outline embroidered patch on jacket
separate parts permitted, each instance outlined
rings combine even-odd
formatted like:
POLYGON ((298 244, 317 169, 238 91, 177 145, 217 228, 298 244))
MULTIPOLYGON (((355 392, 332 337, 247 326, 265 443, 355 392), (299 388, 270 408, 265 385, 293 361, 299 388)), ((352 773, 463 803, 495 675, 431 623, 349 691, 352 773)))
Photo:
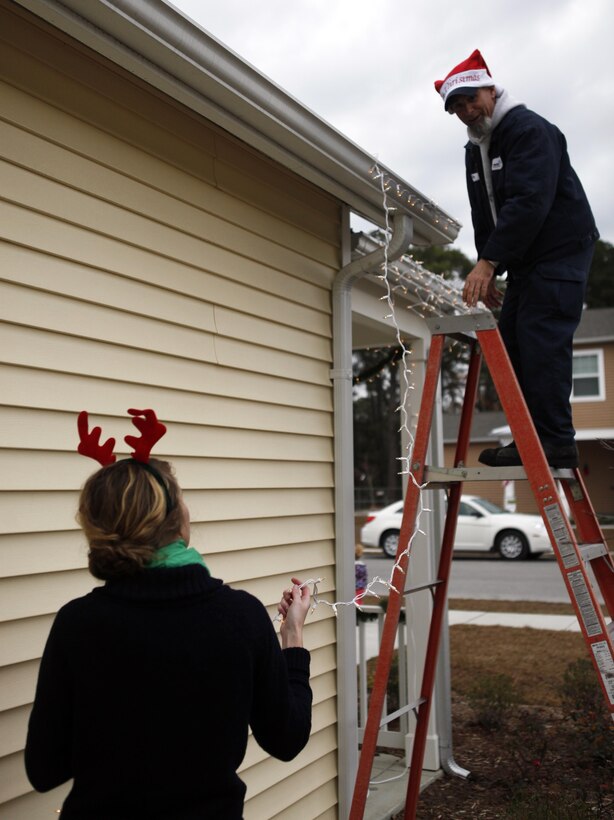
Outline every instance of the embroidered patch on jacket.
POLYGON ((501 170, 503 166, 503 162, 500 156, 498 157, 493 158, 491 166, 491 170, 495 171, 497 170, 501 170))
POLYGON ((471 174, 471 180, 474 182, 478 182, 480 179, 479 173, 475 172, 471 174))

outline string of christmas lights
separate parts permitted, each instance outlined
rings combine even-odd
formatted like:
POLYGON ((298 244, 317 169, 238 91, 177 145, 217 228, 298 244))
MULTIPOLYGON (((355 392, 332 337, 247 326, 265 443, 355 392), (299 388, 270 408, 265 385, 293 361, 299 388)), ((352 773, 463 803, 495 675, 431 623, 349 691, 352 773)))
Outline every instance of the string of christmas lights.
MULTIPOLYGON (((381 378, 388 368, 396 367, 399 362, 399 348, 395 347, 393 348, 386 348, 381 360, 371 367, 365 368, 359 373, 353 376, 353 383, 355 386, 365 383, 371 384, 377 378, 381 378)), ((367 351, 381 352, 379 348, 374 349, 369 347, 367 351)))
MULTIPOLYGON (((393 585, 392 580, 397 569, 405 576, 401 562, 406 556, 409 561, 416 536, 427 534, 421 525, 422 515, 431 511, 425 504, 423 491, 428 484, 418 484, 410 469, 415 441, 411 427, 412 417, 409 412, 411 391, 416 390, 413 381, 413 364, 410 360, 411 350, 404 342, 396 315, 395 297, 400 296, 407 300, 406 308, 424 319, 449 313, 458 314, 472 313, 481 308, 468 308, 463 302, 459 283, 447 280, 425 269, 420 261, 406 254, 393 265, 389 264, 388 253, 391 238, 390 215, 396 208, 389 204, 389 194, 393 187, 393 180, 383 174, 375 164, 369 174, 380 182, 385 220, 385 230, 381 244, 384 249, 384 260, 378 277, 387 290, 381 298, 386 304, 388 312, 383 318, 393 323, 397 344, 397 354, 386 364, 395 363, 399 351, 402 364, 400 383, 402 387, 400 404, 395 410, 400 413, 401 422, 397 432, 405 435, 407 443, 406 454, 399 457, 399 475, 407 476, 418 489, 418 507, 413 531, 404 548, 400 551, 387 579, 377 576, 371 579, 364 590, 358 593, 349 601, 329 601, 321 597, 318 588, 324 578, 309 578, 302 586, 312 586, 311 613, 320 605, 329 607, 337 618, 340 607, 354 607, 362 612, 361 603, 368 597, 381 598, 380 592, 403 594, 393 585)), ((434 203, 423 201, 413 193, 402 190, 397 184, 395 191, 397 198, 405 198, 409 206, 441 214, 434 203)), ((404 770, 400 775, 382 780, 371 780, 368 785, 381 785, 406 776, 404 770)), ((415 654, 415 636, 410 629, 409 634, 415 654)), ((460 223, 448 218, 448 223, 460 228, 460 223)), ((458 343, 453 340, 448 350, 453 350, 458 343)), ((282 620, 281 614, 273 620, 282 620)), ((438 215, 434 222, 441 221, 438 215)), ((410 609, 414 605, 410 598, 410 609)))
MULTIPOLYGON (((395 287, 400 287, 405 296, 414 287, 422 288, 425 292, 426 298, 422 301, 434 312, 441 316, 441 305, 431 304, 428 277, 439 279, 410 258, 406 259, 414 275, 425 280, 423 284, 410 279, 401 268, 389 266, 388 251, 392 232, 390 222, 390 215, 394 209, 388 204, 387 185, 384 175, 378 170, 376 178, 380 181, 385 218, 384 247, 384 260, 378 277, 384 284, 387 292, 380 298, 386 302, 389 312, 383 318, 392 322, 395 332, 397 345, 401 353, 403 387, 400 404, 395 410, 400 413, 401 422, 398 432, 406 435, 407 444, 407 454, 398 459, 401 468, 399 474, 408 476, 421 491, 428 485, 418 485, 410 469, 414 439, 411 427, 411 417, 408 410, 410 393, 416 388, 413 382, 413 367, 410 361, 411 349, 406 346, 396 317, 394 295, 395 287), (391 282, 391 270, 394 275, 391 282)), ((320 605, 329 606, 336 617, 340 607, 355 607, 361 611, 361 601, 369 596, 379 599, 383 590, 400 592, 391 582, 397 567, 404 573, 400 563, 405 555, 409 556, 415 539, 418 534, 426 534, 420 525, 422 515, 430 510, 425 506, 422 491, 419 495, 419 508, 417 512, 414 530, 405 548, 399 554, 392 568, 388 579, 377 576, 371 579, 364 591, 355 595, 350 601, 337 601, 331 602, 319 596, 318 585, 325 579, 321 578, 307 580, 302 586, 312 585, 312 598, 311 613, 320 605)), ((451 299, 458 297, 458 291, 451 287, 444 286, 443 291, 446 295, 448 305, 451 299)), ((278 613, 273 621, 280 621, 281 617, 278 613)), ((439 296, 441 302, 445 297, 439 296)))
MULTIPOLYGON (((472 313, 482 308, 468 308, 463 304, 460 286, 425 269, 421 263, 410 255, 403 255, 396 265, 389 265, 388 254, 391 236, 390 215, 395 208, 389 205, 388 196, 391 191, 413 208, 429 212, 437 225, 444 216, 435 203, 423 200, 413 192, 404 189, 389 176, 385 175, 375 163, 369 174, 380 182, 385 218, 385 229, 383 241, 384 259, 378 278, 384 283, 386 291, 381 300, 386 302, 388 313, 382 318, 392 321, 402 364, 402 394, 400 404, 395 410, 400 413, 401 422, 397 432, 405 435, 408 443, 406 455, 400 455, 400 475, 407 476, 418 489, 418 507, 414 528, 406 546, 399 553, 387 580, 379 576, 373 577, 364 590, 349 601, 329 601, 319 596, 318 586, 324 578, 309 578, 300 587, 312 586, 311 613, 320 605, 329 606, 336 617, 340 607, 355 607, 362 612, 361 601, 369 596, 379 599, 381 595, 375 590, 382 587, 389 592, 402 593, 391 583, 397 568, 405 575, 401 560, 406 556, 410 558, 415 538, 420 534, 426 535, 420 524, 424 513, 432 511, 425 505, 423 491, 428 484, 418 484, 410 468, 415 440, 413 435, 409 410, 409 397, 415 386, 412 381, 413 367, 410 361, 411 349, 405 345, 396 316, 395 295, 401 295, 411 302, 405 307, 423 318, 450 313, 472 313)), ((381 785, 404 777, 408 770, 404 770, 401 774, 381 780, 370 780, 369 785, 381 785)), ((444 231, 451 225, 460 229, 460 223, 445 216, 444 231)), ((415 637, 410 629, 409 633, 415 653, 415 637)), ((384 364, 397 364, 395 355, 384 364)), ((274 620, 279 621, 283 618, 278 614, 274 620)), ((450 351, 457 343, 452 341, 450 351)))
MULTIPOLYGON (((409 563, 414 541, 418 534, 425 534, 420 524, 422 515, 429 510, 424 503, 423 488, 427 485, 419 485, 410 469, 415 441, 411 427, 411 419, 408 411, 410 392, 416 388, 411 379, 413 372, 409 359, 411 351, 404 345, 396 316, 394 294, 400 292, 409 297, 410 288, 420 290, 420 284, 415 282, 415 278, 424 277, 427 272, 420 266, 411 261, 409 266, 414 276, 410 279, 404 276, 399 266, 393 266, 391 271, 388 264, 388 247, 391 235, 389 219, 390 212, 384 175, 378 169, 381 186, 386 224, 386 238, 384 267, 379 277, 386 287, 386 293, 382 298, 386 303, 390 312, 385 318, 391 320, 394 326, 398 343, 403 351, 402 360, 403 364, 402 377, 404 388, 402 392, 400 406, 396 409, 400 412, 401 422, 398 432, 406 435, 407 453, 400 456, 400 474, 407 476, 419 488, 418 499, 419 506, 415 519, 413 531, 404 549, 399 550, 388 580, 385 584, 389 589, 401 594, 391 583, 397 567, 403 575, 407 574, 400 563, 406 555, 409 563), (396 285, 391 286, 391 272, 396 279, 396 285)), ((369 787, 382 785, 404 777, 406 769, 400 774, 394 777, 381 780, 370 779, 369 787)), ((432 292, 427 289, 426 298, 422 297, 421 304, 428 305, 435 313, 436 305, 430 305, 432 292)), ((415 637, 412 629, 408 631, 414 655, 416 651, 415 637)), ((414 666, 414 690, 417 685, 414 666)))
MULTIPOLYGON (((392 232, 390 226, 390 215, 393 210, 388 203, 390 181, 375 165, 371 172, 380 182, 385 216, 384 253, 384 262, 378 277, 384 284, 386 291, 381 300, 386 302, 388 312, 383 318, 392 322, 402 365, 402 382, 403 386, 400 404, 395 410, 400 413, 401 422, 397 432, 405 435, 408 443, 406 455, 400 455, 400 475, 408 476, 418 489, 418 507, 414 528, 406 546, 400 551, 387 579, 377 576, 373 577, 362 592, 358 593, 349 601, 330 601, 320 597, 318 587, 324 578, 310 578, 300 586, 312 586, 311 613, 320 605, 328 606, 336 617, 340 607, 355 607, 362 612, 361 601, 368 596, 380 599, 382 589, 402 594, 392 583, 396 569, 405 574, 400 562, 405 556, 410 557, 415 538, 420 534, 426 534, 421 525, 422 515, 430 510, 425 504, 423 491, 428 484, 418 484, 410 469, 415 440, 413 434, 409 409, 410 394, 415 388, 413 381, 413 367, 410 359, 412 350, 405 345, 396 316, 395 294, 413 300, 406 307, 423 318, 448 312, 461 313, 469 312, 462 300, 459 288, 427 270, 411 256, 403 256, 399 264, 391 266, 387 257, 392 232)), ((399 775, 381 780, 370 780, 369 785, 382 785, 406 776, 404 771, 399 775)), ((415 637, 410 629, 411 642, 415 653, 415 637)), ((421 211, 427 207, 427 203, 421 203, 421 211)), ((278 621, 283 618, 278 614, 274 620, 278 621)), ((413 201, 412 207, 419 202, 413 201)))
POLYGON ((420 212, 427 212, 435 224, 440 225, 446 232, 451 225, 458 231, 462 226, 458 221, 446 215, 434 201, 422 198, 418 193, 403 186, 391 176, 383 173, 376 162, 369 171, 370 176, 380 180, 381 188, 385 195, 396 196, 397 200, 420 212))

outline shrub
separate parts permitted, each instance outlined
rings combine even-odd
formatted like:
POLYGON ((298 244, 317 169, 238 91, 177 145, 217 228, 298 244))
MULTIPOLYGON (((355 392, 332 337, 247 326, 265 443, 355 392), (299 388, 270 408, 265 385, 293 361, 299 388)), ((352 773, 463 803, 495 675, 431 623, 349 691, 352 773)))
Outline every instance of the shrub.
POLYGON ((483 674, 470 688, 467 694, 467 700, 474 713, 476 723, 486 730, 491 731, 498 729, 505 725, 512 709, 519 701, 519 697, 512 680, 510 676, 501 674, 494 675, 483 674))
POLYGON ((509 750, 512 760, 516 767, 519 780, 525 783, 538 780, 541 774, 548 747, 546 727, 543 719, 538 711, 524 709, 519 715, 513 730, 506 732, 504 742, 509 750))
POLYGON ((560 690, 563 713, 570 722, 577 740, 578 754, 586 758, 588 764, 592 763, 609 768, 614 765, 614 725, 607 710, 601 689, 597 681, 594 669, 590 661, 583 658, 569 664, 565 672, 560 690))

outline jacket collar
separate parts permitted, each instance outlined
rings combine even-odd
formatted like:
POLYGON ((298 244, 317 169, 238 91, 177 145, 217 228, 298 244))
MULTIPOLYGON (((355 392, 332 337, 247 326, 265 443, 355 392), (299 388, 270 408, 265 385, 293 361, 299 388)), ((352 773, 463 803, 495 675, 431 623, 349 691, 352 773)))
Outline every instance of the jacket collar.
POLYGON ((471 143, 478 145, 485 143, 489 144, 492 133, 510 110, 519 106, 524 106, 524 104, 514 99, 505 89, 497 87, 497 94, 495 106, 493 112, 491 126, 487 134, 477 135, 469 126, 467 130, 468 137, 471 143))

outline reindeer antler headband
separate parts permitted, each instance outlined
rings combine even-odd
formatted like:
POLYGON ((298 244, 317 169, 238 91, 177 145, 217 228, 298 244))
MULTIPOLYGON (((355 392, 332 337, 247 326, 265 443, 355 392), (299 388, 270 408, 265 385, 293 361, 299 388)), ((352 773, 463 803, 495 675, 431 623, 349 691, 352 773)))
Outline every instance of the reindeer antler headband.
MULTIPOLYGON (((167 514, 174 508, 167 485, 158 471, 148 463, 152 447, 165 435, 167 428, 163 423, 159 422, 154 411, 150 409, 141 410, 135 409, 128 409, 127 413, 133 416, 132 422, 140 433, 140 437, 126 435, 123 440, 135 450, 131 455, 131 459, 149 472, 159 484, 165 493, 167 508, 167 514)), ((112 464, 117 460, 113 450, 115 446, 115 438, 109 438, 104 444, 100 444, 101 428, 95 425, 90 432, 88 414, 86 410, 79 412, 78 421, 78 429, 80 441, 77 450, 80 454, 98 461, 104 467, 112 464)))

